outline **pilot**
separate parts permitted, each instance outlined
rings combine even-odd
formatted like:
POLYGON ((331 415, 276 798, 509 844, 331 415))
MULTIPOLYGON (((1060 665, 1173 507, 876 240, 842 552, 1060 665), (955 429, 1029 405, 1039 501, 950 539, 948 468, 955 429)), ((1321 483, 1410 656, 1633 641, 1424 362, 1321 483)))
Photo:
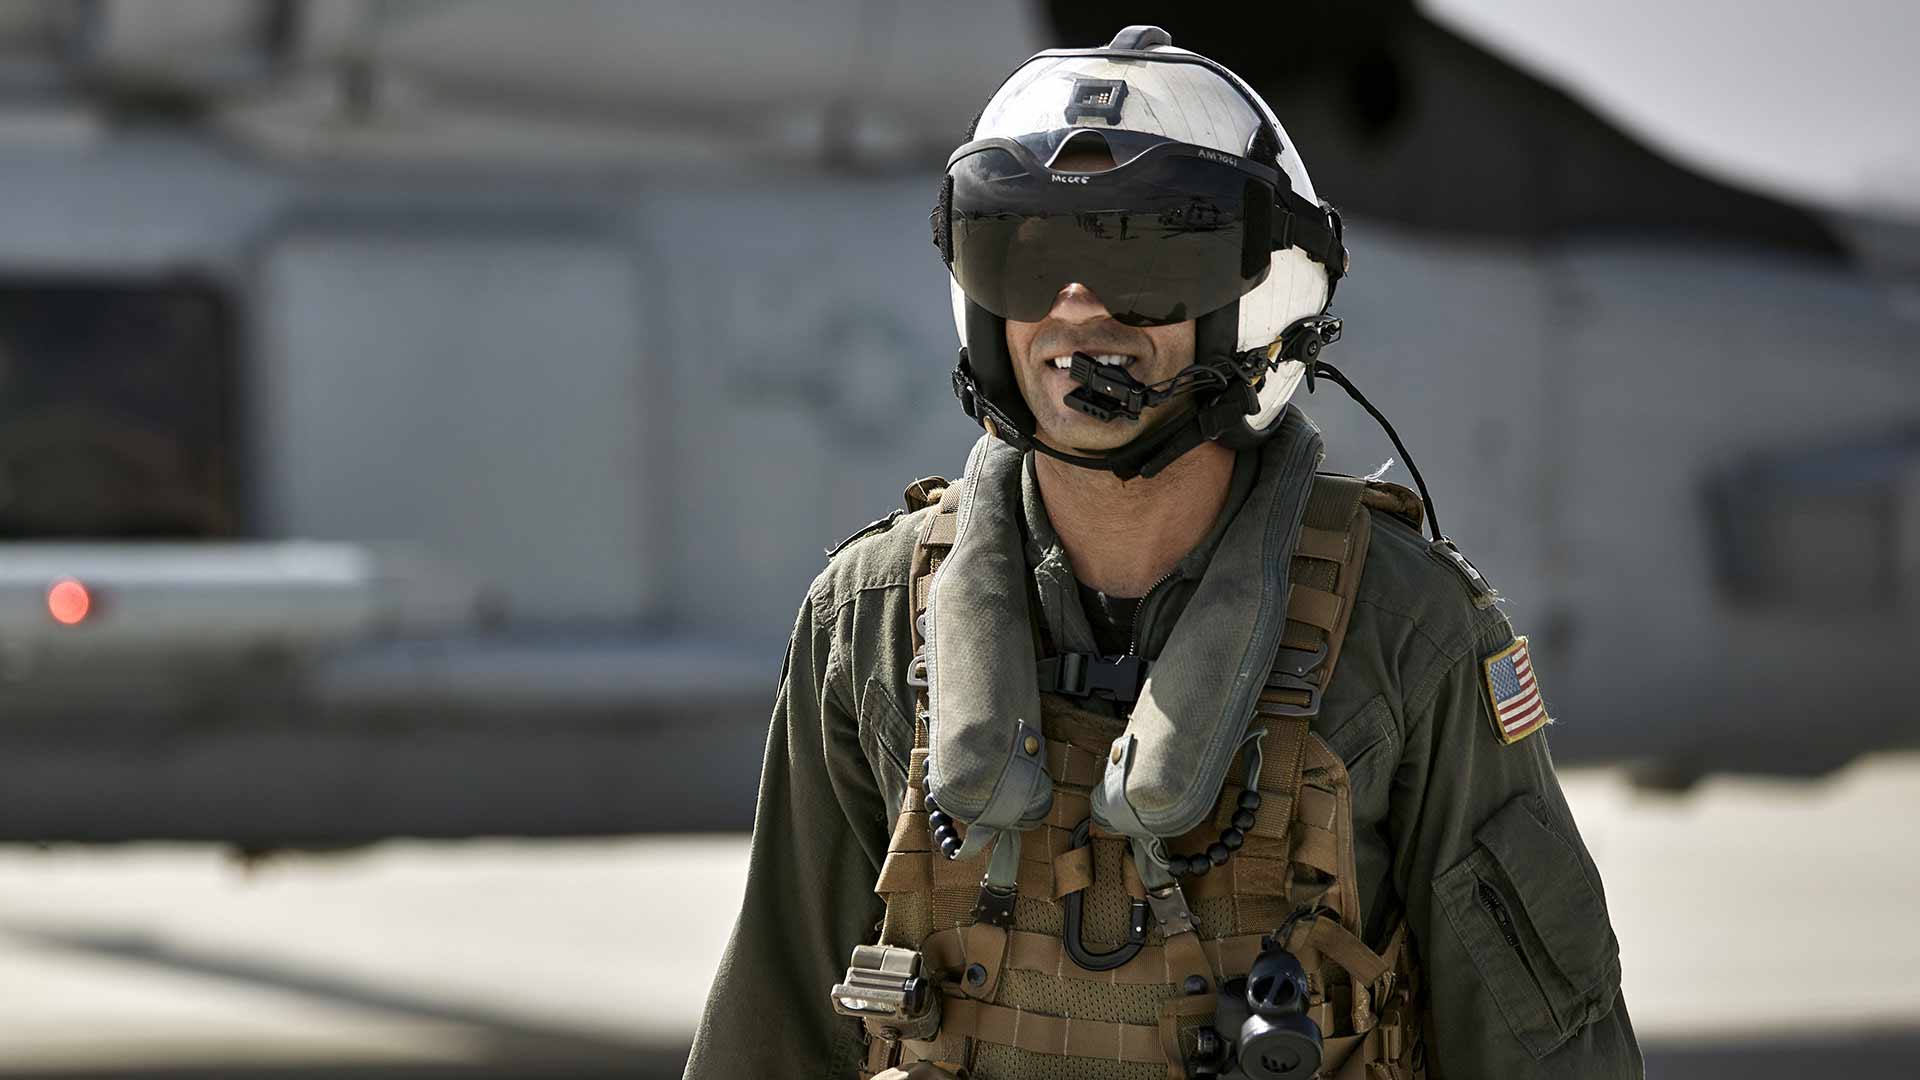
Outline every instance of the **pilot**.
POLYGON ((1547 745, 1551 698, 1490 585, 1441 532, 1416 468, 1417 488, 1320 472, 1322 436, 1289 400, 1298 386, 1339 385, 1399 437, 1322 353, 1342 329, 1328 304, 1349 266, 1338 213, 1318 199, 1295 144, 1248 84, 1152 27, 1130 26, 1102 48, 1043 51, 1012 72, 950 159, 931 224, 951 277, 961 351, 952 386, 983 432, 958 481, 916 481, 902 510, 840 544, 800 605, 768 736, 744 906, 707 1000, 686 1077, 1261 1078, 1619 1078, 1643 1076, 1602 885, 1557 782, 1547 745))

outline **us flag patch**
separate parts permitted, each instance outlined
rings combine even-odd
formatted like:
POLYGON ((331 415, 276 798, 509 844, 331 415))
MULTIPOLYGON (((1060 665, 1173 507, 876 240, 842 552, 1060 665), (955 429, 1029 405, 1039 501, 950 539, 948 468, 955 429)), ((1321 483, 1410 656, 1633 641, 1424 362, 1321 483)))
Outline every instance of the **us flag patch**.
POLYGON ((1515 743, 1550 722, 1531 662, 1527 638, 1522 634, 1505 648, 1482 661, 1485 687, 1489 697, 1492 720, 1498 737, 1506 744, 1515 743))

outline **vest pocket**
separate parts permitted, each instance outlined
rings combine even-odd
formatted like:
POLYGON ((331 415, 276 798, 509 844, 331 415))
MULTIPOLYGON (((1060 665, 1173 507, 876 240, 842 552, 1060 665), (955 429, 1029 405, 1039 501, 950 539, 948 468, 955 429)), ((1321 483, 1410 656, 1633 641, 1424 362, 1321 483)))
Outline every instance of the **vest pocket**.
POLYGON ((1593 884, 1580 853, 1547 824, 1547 810, 1536 795, 1524 795, 1511 800, 1475 833, 1475 847, 1467 857, 1436 879, 1434 893, 1516 1038, 1537 1059, 1546 1056, 1587 1024, 1602 1017, 1612 1008, 1619 981, 1618 947, 1601 895, 1593 884))

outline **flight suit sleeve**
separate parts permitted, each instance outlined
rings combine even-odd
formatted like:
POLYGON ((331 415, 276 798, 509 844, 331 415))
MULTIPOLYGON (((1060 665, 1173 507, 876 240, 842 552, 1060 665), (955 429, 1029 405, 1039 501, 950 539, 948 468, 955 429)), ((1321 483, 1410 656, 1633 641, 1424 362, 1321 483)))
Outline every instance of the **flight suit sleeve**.
POLYGON ((1480 662, 1513 642, 1513 630, 1498 609, 1479 611, 1455 648, 1441 650, 1426 681, 1409 689, 1405 751, 1396 771, 1390 823, 1395 847, 1394 871, 1425 971, 1427 1061, 1438 1080, 1565 1078, 1596 1080, 1644 1077, 1642 1060, 1619 985, 1618 949, 1598 872, 1579 834, 1554 773, 1544 729, 1506 745, 1494 729, 1480 662))
MULTIPOLYGON (((799 612, 771 720, 759 793, 744 902, 709 994, 685 1073, 686 1080, 756 1080, 762 1076, 851 1080, 864 1049, 859 1023, 831 1011, 828 991, 842 977, 853 947, 871 938, 884 909, 873 890, 886 842, 884 801, 858 740, 856 708, 839 672, 832 596, 822 577, 799 612)), ((671 908, 656 912, 663 933, 673 933, 671 908)), ((674 903, 699 903, 699 897, 678 896, 674 903)))

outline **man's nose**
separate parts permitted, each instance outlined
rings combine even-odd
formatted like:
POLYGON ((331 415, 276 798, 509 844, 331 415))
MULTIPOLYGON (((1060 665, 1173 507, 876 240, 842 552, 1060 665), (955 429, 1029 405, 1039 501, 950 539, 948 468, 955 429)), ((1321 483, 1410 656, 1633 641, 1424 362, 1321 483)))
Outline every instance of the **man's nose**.
POLYGON ((1080 283, 1070 283, 1060 290, 1048 314, 1048 318, 1068 322, 1087 322, 1112 316, 1104 304, 1090 288, 1080 283))

